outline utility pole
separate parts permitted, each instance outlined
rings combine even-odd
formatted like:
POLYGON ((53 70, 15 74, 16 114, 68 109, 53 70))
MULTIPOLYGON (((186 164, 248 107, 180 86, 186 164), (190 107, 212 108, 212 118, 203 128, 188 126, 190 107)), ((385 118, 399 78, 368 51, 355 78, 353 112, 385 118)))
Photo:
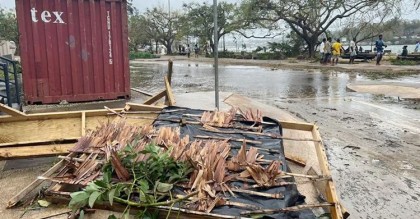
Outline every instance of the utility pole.
POLYGON ((214 58, 215 79, 215 104, 217 109, 219 109, 219 84, 218 65, 218 23, 217 0, 213 0, 214 14, 214 58))

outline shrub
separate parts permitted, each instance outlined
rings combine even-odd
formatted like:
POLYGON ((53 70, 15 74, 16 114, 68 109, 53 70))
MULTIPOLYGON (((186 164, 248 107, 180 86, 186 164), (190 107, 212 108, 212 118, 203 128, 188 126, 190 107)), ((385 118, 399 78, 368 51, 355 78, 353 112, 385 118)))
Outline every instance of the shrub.
POLYGON ((130 60, 137 59, 146 59, 159 58, 159 56, 157 56, 148 52, 130 52, 129 57, 130 60))
POLYGON ((415 65, 420 64, 420 62, 412 60, 406 60, 396 59, 392 59, 394 60, 390 60, 391 64, 396 65, 415 65))

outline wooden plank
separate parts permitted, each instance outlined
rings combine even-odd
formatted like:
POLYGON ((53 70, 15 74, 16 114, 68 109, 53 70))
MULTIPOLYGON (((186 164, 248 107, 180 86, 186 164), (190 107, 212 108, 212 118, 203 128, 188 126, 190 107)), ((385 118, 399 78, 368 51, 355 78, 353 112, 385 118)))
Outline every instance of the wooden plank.
POLYGON ((86 112, 82 112, 81 125, 81 134, 83 137, 86 133, 86 112))
POLYGON ((165 96, 166 96, 166 92, 167 94, 166 90, 164 90, 160 92, 154 96, 145 101, 143 104, 150 105, 154 103, 165 96))
MULTIPOLYGON (((320 167, 321 173, 323 175, 329 177, 331 177, 331 173, 329 168, 328 161, 325 150, 325 148, 318 130, 318 128, 315 124, 312 131, 313 138, 320 141, 318 142, 314 142, 320 167)), ((342 213, 340 204, 337 196, 335 186, 332 180, 332 179, 326 182, 326 192, 325 196, 328 202, 334 204, 334 205, 330 207, 330 211, 332 219, 342 219, 343 217, 343 213, 342 213)))
POLYGON ((292 122, 282 121, 277 120, 281 125, 283 129, 289 129, 305 131, 312 131, 314 125, 309 123, 292 122))
POLYGON ((145 95, 148 96, 152 97, 153 95, 153 94, 146 91, 143 91, 139 89, 133 88, 131 88, 131 90, 145 95))
POLYGON ((4 147, 0 148, 0 160, 14 159, 21 158, 26 158, 41 157, 55 155, 65 155, 69 153, 69 148, 70 150, 73 146, 74 148, 74 143, 69 143, 71 144, 51 144, 31 146, 8 147, 4 147))
POLYGON ((34 145, 51 144, 58 143, 68 141, 73 141, 75 142, 80 138, 78 137, 74 138, 56 139, 48 141, 26 141, 14 142, 4 143, 0 143, 0 148, 3 147, 10 147, 25 146, 34 145))
POLYGON ((35 120, 26 121, 6 122, 0 121, 0 143, 22 142, 39 141, 52 141, 58 139, 68 139, 77 138, 81 136, 81 117, 77 118, 63 118, 57 119, 35 120))
POLYGON ((26 114, 8 106, 1 103, 0 104, 0 111, 5 113, 11 116, 22 117, 26 116, 26 114))
MULTIPOLYGON (((32 196, 29 194, 36 192, 37 190, 44 181, 45 180, 37 179, 30 184, 9 200, 8 203, 7 208, 11 208, 15 206, 21 202, 25 199, 27 200, 31 199, 32 196)), ((55 173, 64 167, 66 163, 64 160, 61 160, 51 168, 43 174, 40 176, 47 177, 51 177, 51 175, 55 173)), ((75 154, 71 154, 68 156, 73 157, 74 155, 75 154)))
POLYGON ((125 104, 129 106, 129 110, 138 111, 160 111, 165 107, 158 106, 154 106, 142 104, 134 103, 126 103, 128 104, 125 104))
POLYGON ((166 90, 167 101, 167 105, 170 106, 174 106, 176 104, 173 94, 171 86, 168 80, 168 77, 166 76, 164 77, 166 90))

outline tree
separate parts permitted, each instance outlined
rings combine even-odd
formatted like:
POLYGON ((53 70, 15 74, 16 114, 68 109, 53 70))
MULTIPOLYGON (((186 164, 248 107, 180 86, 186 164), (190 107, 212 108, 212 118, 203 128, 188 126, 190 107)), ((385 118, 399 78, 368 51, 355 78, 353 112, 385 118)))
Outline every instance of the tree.
POLYGON ((5 40, 14 41, 17 45, 19 50, 19 33, 18 28, 16 15, 15 15, 14 11, 10 10, 8 11, 4 9, 0 8, 0 40, 5 40))
MULTIPOLYGON (((205 3, 196 3, 184 4, 184 9, 186 9, 187 13, 183 22, 183 30, 184 34, 192 36, 199 37, 201 41, 206 41, 210 42, 210 47, 214 50, 214 24, 213 5, 205 3)), ((218 32, 217 30, 218 41, 223 36, 238 30, 242 28, 241 23, 235 20, 236 12, 236 4, 234 4, 223 2, 218 2, 218 32)))
POLYGON ((287 23, 291 30, 304 40, 307 46, 309 57, 314 57, 316 45, 318 44, 318 38, 330 28, 337 21, 354 15, 367 13, 372 10, 383 11, 389 8, 398 6, 399 1, 395 0, 308 0, 304 1, 300 0, 248 0, 243 4, 248 4, 246 13, 251 22, 276 22, 283 21, 287 23))
POLYGON ((148 31, 144 31, 148 28, 146 19, 145 17, 140 15, 137 10, 135 11, 134 11, 133 15, 129 16, 128 23, 129 36, 129 40, 130 50, 137 51, 138 46, 150 45, 150 36, 146 33, 148 33, 148 31))
POLYGON ((154 39, 155 41, 160 43, 166 47, 168 55, 172 53, 172 47, 173 43, 177 36, 177 30, 179 29, 180 25, 181 14, 175 11, 171 13, 171 15, 162 8, 156 8, 151 9, 147 9, 144 15, 145 20, 146 24, 146 28, 140 31, 144 31, 150 39, 154 39))
POLYGON ((344 26, 340 31, 339 36, 345 36, 349 38, 349 39, 356 38, 356 42, 360 42, 377 36, 384 33, 385 39, 389 39, 394 34, 390 34, 398 28, 399 18, 399 14, 391 8, 387 8, 387 11, 375 11, 377 10, 366 12, 368 13, 354 15, 348 18, 344 19, 344 26), (388 33, 387 37, 385 34, 388 33))

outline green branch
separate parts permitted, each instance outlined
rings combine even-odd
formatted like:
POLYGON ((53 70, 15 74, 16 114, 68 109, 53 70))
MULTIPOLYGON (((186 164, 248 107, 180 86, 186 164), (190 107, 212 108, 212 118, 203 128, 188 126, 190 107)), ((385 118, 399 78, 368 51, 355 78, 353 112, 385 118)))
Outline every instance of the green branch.
POLYGON ((188 194, 188 195, 181 198, 176 199, 169 201, 152 203, 148 203, 144 204, 130 201, 115 197, 114 200, 121 203, 136 207, 149 207, 166 206, 171 205, 188 199, 189 198, 199 193, 196 190, 195 192, 188 194))

